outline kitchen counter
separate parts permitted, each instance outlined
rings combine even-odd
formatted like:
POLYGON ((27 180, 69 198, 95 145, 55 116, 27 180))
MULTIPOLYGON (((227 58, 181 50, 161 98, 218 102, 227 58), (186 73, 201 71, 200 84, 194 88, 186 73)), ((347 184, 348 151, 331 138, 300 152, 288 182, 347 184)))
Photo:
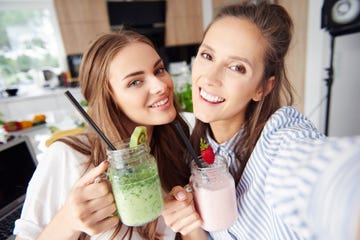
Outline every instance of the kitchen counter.
POLYGON ((39 88, 30 88, 26 90, 20 90, 17 96, 0 96, 0 104, 11 102, 29 100, 33 99, 37 99, 49 96, 53 96, 64 95, 64 92, 68 90, 72 93, 78 95, 78 94, 82 95, 79 88, 59 88, 61 87, 53 89, 39 88))
POLYGON ((30 91, 29 90, 23 93, 19 90, 19 95, 11 97, 0 97, 0 111, 2 114, 1 119, 5 121, 13 121, 32 120, 36 114, 42 114, 46 115, 46 124, 19 131, 8 133, 15 136, 20 135, 28 135, 37 155, 44 151, 45 147, 45 142, 51 135, 50 127, 55 127, 61 130, 70 129, 76 127, 75 123, 78 119, 82 120, 80 115, 64 94, 65 91, 69 90, 79 102, 83 99, 79 88, 67 88, 45 89, 41 89, 37 88, 30 91))
POLYGON ((69 90, 79 102, 83 99, 81 92, 79 88, 57 88, 52 90, 48 89, 37 89, 33 91, 27 91, 22 94, 20 90, 18 96, 8 97, 4 97, 0 98, 0 111, 2 114, 1 118, 5 121, 13 121, 30 120, 34 115, 39 114, 45 114, 47 118, 47 123, 52 123, 61 122, 66 115, 69 116, 73 114, 77 111, 69 101, 64 94, 65 90, 69 90))

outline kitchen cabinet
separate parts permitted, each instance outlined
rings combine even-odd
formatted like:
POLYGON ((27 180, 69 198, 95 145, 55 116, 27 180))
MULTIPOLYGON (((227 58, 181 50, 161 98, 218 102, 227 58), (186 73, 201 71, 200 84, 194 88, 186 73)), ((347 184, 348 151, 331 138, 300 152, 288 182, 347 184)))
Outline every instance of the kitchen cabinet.
POLYGON ((202 1, 203 0, 167 0, 166 21, 165 46, 172 46, 192 44, 200 43, 202 38, 203 28, 202 1))
POLYGON ((99 34, 103 33, 110 32, 110 27, 107 10, 106 0, 75 0, 77 1, 69 0, 54 0, 54 3, 60 27, 66 54, 81 54, 86 50, 89 45, 99 34))

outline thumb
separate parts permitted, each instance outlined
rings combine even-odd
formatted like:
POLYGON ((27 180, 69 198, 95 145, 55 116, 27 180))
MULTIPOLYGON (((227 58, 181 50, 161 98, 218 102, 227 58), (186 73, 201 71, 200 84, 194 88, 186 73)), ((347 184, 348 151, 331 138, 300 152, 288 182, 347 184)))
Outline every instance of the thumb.
POLYGON ((186 192, 184 191, 180 191, 176 193, 175 192, 174 196, 178 201, 182 201, 186 200, 187 196, 186 197, 186 192))
POLYGON ((172 189, 171 194, 173 197, 174 198, 179 201, 183 201, 187 199, 187 195, 185 189, 183 187, 177 186, 172 189))
POLYGON ((79 186, 83 186, 88 185, 94 183, 95 179, 104 173, 108 167, 109 164, 108 161, 103 161, 96 167, 92 169, 82 177, 79 180, 76 185, 79 186))

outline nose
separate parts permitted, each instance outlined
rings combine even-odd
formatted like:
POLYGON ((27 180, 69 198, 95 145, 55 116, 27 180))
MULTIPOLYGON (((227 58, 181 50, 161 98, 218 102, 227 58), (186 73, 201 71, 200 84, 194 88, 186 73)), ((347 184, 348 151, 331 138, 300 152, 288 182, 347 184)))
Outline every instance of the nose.
POLYGON ((208 85, 219 85, 223 76, 223 71, 222 67, 213 65, 211 68, 207 69, 207 71, 204 75, 205 83, 208 85))
POLYGON ((153 76, 149 78, 151 78, 150 85, 150 93, 155 95, 158 94, 163 94, 166 90, 167 86, 166 82, 162 80, 157 78, 156 76, 153 76))

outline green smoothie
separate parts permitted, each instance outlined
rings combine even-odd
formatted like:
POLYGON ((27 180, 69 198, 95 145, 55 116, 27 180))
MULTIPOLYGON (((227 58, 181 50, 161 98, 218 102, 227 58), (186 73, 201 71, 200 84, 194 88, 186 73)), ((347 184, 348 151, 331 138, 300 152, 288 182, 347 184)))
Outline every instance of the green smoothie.
POLYGON ((108 170, 113 192, 119 215, 123 223, 129 226, 137 226, 142 225, 151 221, 158 217, 161 213, 163 206, 163 201, 161 187, 156 164, 154 158, 153 161, 147 162, 142 162, 141 164, 128 168, 118 169, 110 167, 108 170))

